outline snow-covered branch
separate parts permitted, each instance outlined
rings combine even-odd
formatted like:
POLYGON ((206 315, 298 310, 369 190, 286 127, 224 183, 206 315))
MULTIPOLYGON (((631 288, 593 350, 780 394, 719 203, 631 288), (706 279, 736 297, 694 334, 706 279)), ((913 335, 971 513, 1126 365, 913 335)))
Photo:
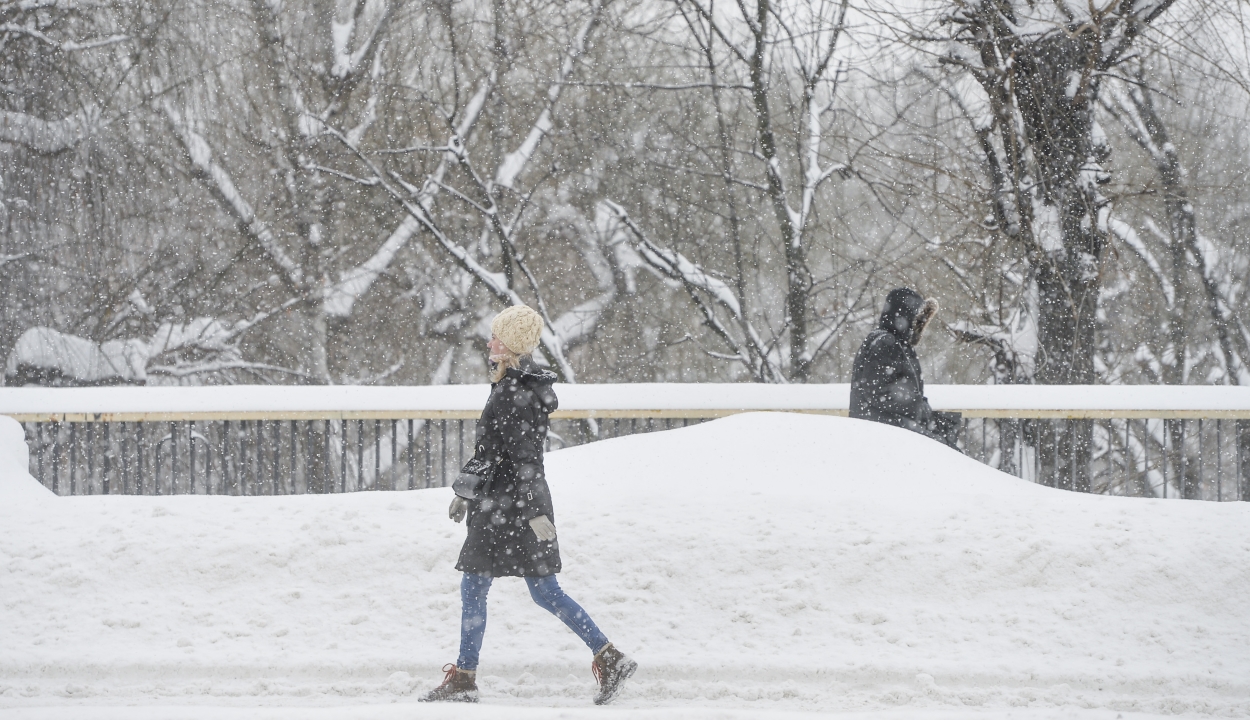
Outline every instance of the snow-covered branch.
POLYGON ((600 21, 604 3, 600 0, 594 0, 589 8, 590 16, 583 24, 565 52, 556 77, 549 86, 545 105, 525 138, 518 148, 503 159, 496 172, 494 182, 499 186, 511 188, 520 174, 533 156, 543 138, 550 132, 553 122, 552 113, 580 56, 584 54, 588 38, 600 21))
POLYGON ((228 171, 214 159, 211 147, 205 138, 194 129, 189 118, 185 118, 169 101, 165 101, 160 107, 196 176, 204 182, 220 203, 235 219, 238 225, 261 249, 266 257, 284 272, 286 280, 296 287, 301 287, 304 281, 303 270, 284 250, 267 224, 257 216, 251 204, 244 199, 228 171))
MULTIPOLYGON (((399 252, 423 225, 412 213, 406 213, 404 218, 372 255, 366 261, 342 274, 337 282, 330 285, 325 292, 324 309, 331 316, 350 317, 356 301, 366 293, 376 280, 390 265, 399 252)), ((497 72, 492 70, 483 80, 465 108, 454 135, 449 142, 439 164, 427 178, 420 189, 408 195, 427 216, 432 209, 432 203, 450 166, 458 162, 455 149, 461 146, 461 139, 471 134, 497 84, 497 72)), ((358 146, 349 142, 353 149, 358 146)))
MULTIPOLYGON (((326 126, 326 132, 336 138, 358 158, 370 171, 387 194, 422 227, 426 229, 462 269, 483 285, 499 302, 507 306, 524 304, 523 300, 512 288, 503 274, 491 272, 478 262, 474 255, 446 235, 424 207, 412 201, 409 193, 391 183, 376 164, 348 141, 345 135, 331 127, 326 126)), ((575 372, 565 356, 563 344, 550 328, 544 328, 541 341, 543 348, 551 354, 566 382, 575 383, 575 372)))
POLYGON ((59 52, 74 52, 94 49, 129 41, 131 36, 121 34, 117 34, 101 38, 85 40, 73 40, 61 41, 51 37, 35 28, 34 24, 20 25, 11 22, 0 24, 0 36, 7 35, 21 35, 33 38, 59 52))
POLYGON ((1236 278, 1239 273, 1244 276, 1247 268, 1245 262, 1234 262, 1232 258, 1222 259, 1216 245, 1202 234, 1196 234, 1190 250, 1198 264, 1206 296, 1209 313, 1216 325, 1218 336, 1230 379, 1239 385, 1250 386, 1250 368, 1246 367, 1250 359, 1250 328, 1235 310, 1240 306, 1239 299, 1242 289, 1236 278))
POLYGON ((249 318, 238 321, 226 332, 222 333, 220 339, 222 343, 229 342, 240 336, 271 317, 280 314, 304 301, 303 297, 294 297, 273 308, 255 313, 249 318))
POLYGON ((1159 262, 1146 244, 1141 239, 1134 228, 1113 214, 1108 220, 1107 226, 1109 231, 1143 260, 1160 286, 1169 309, 1175 305, 1176 297, 1176 289, 1159 262))
POLYGON ((89 107, 59 120, 46 120, 24 113, 0 110, 0 142, 22 145, 38 153, 50 154, 62 151, 77 145, 96 131, 101 121, 98 109, 89 107))
POLYGON ((183 378, 212 373, 234 370, 267 371, 311 380, 311 375, 301 371, 276 365, 244 361, 239 361, 229 361, 194 363, 188 363, 169 365, 154 365, 147 368, 147 373, 151 375, 183 378))
POLYGON ((108 341, 98 344, 92 340, 41 326, 28 329, 19 338, 6 364, 5 373, 9 377, 34 376, 55 377, 58 382, 74 385, 94 385, 124 383, 146 383, 152 375, 181 378, 234 370, 267 371, 307 378, 306 373, 288 368, 244 360, 236 342, 239 332, 255 323, 239 322, 231 329, 215 318, 199 317, 184 323, 162 322, 150 337, 108 341))
POLYGON ((637 240, 637 252, 647 264, 667 277, 680 282, 703 316, 705 324, 733 350, 736 357, 760 379, 772 382, 787 382, 777 357, 769 351, 749 319, 743 315, 739 301, 731 288, 677 251, 662 247, 650 239, 621 206, 611 201, 603 201, 621 223, 631 231, 637 240), (740 343, 717 317, 713 305, 727 311, 743 334, 744 340, 740 343), (703 299, 704 294, 711 299, 712 305, 703 299))
POLYGON ((393 8, 389 0, 340 0, 337 14, 343 18, 332 21, 331 35, 333 60, 330 69, 330 74, 339 80, 343 80, 357 73, 376 51, 380 42, 379 38, 392 14, 393 8), (352 48, 353 41, 357 40, 357 25, 371 16, 373 21, 355 49, 352 48))

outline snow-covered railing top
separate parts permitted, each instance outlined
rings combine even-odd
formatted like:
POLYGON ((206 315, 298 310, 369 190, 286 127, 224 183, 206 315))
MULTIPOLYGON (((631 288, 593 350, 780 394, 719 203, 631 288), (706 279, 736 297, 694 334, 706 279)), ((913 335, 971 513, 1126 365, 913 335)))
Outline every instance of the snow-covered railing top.
MULTIPOLYGON (((271 386, 48 388, 0 388, 0 413, 22 421, 114 421, 477 418, 490 390, 481 384, 430 386, 271 386)), ((929 385, 926 392, 934 409, 959 411, 970 417, 1027 418, 1197 418, 1250 419, 1250 388, 1219 386, 1039 386, 929 385)), ((714 418, 747 411, 778 411, 846 415, 849 403, 849 384, 776 385, 772 384, 557 384, 560 406, 555 418, 714 418)))

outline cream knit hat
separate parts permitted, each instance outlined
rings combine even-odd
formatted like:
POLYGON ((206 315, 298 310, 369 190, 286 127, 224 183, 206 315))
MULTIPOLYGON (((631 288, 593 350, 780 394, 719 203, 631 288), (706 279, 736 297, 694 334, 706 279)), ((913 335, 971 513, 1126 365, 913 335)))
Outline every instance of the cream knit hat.
POLYGON ((542 317, 533 309, 524 305, 516 305, 508 308, 497 315, 491 322, 491 331, 509 350, 518 355, 528 355, 538 347, 544 325, 542 317))

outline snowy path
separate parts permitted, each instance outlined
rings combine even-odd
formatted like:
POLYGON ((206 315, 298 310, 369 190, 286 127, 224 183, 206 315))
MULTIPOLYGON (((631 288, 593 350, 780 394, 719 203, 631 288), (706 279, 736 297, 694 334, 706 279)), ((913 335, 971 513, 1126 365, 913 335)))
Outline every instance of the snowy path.
POLYGON ((356 718, 639 717, 660 720, 763 717, 1080 719, 1250 713, 1250 506, 1083 496, 1038 487, 994 471, 905 431, 841 418, 754 413, 675 431, 608 441, 554 453, 548 458, 565 566, 560 582, 643 667, 615 709, 592 708, 589 654, 565 628, 531 603, 520 580, 496 583, 482 665, 483 707, 432 708, 414 703, 455 657, 459 602, 454 561, 464 530, 445 518, 449 490, 273 498, 173 497, 44 498, 13 470, 0 475, 0 718, 356 718))
POLYGON ((714 709, 691 706, 656 708, 620 707, 545 708, 482 704, 475 706, 429 706, 402 700, 392 700, 388 703, 335 707, 308 705, 287 705, 280 707, 235 707, 223 705, 178 706, 174 705, 105 707, 84 706, 31 707, 10 710, 0 709, 0 718, 20 718, 24 720, 229 720, 827 720, 1174 720, 1178 715, 1119 712, 1113 710, 1072 708, 952 709, 909 708, 889 710, 831 712, 782 710, 771 707, 753 707, 749 709, 714 709))

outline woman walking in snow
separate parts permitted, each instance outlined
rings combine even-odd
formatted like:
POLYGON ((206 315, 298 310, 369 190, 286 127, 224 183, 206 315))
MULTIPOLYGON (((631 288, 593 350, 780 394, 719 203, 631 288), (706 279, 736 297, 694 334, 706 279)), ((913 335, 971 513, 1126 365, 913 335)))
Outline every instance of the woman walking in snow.
POLYGON ((553 506, 544 471, 543 454, 549 415, 558 405, 552 385, 557 376, 537 366, 530 356, 538 345, 544 322, 537 312, 526 306, 513 306, 500 313, 491 323, 490 352, 492 391, 477 425, 474 456, 453 484, 455 494, 448 513, 456 523, 468 518, 466 538, 456 568, 464 573, 461 582, 462 612, 460 654, 456 663, 445 666, 445 681, 421 700, 477 702, 476 672, 487 619, 487 595, 494 576, 524 576, 534 602, 559 618, 586 643, 593 654, 592 671, 599 684, 595 704, 611 703, 638 665, 616 649, 581 607, 561 590, 556 578, 561 566, 553 506))

